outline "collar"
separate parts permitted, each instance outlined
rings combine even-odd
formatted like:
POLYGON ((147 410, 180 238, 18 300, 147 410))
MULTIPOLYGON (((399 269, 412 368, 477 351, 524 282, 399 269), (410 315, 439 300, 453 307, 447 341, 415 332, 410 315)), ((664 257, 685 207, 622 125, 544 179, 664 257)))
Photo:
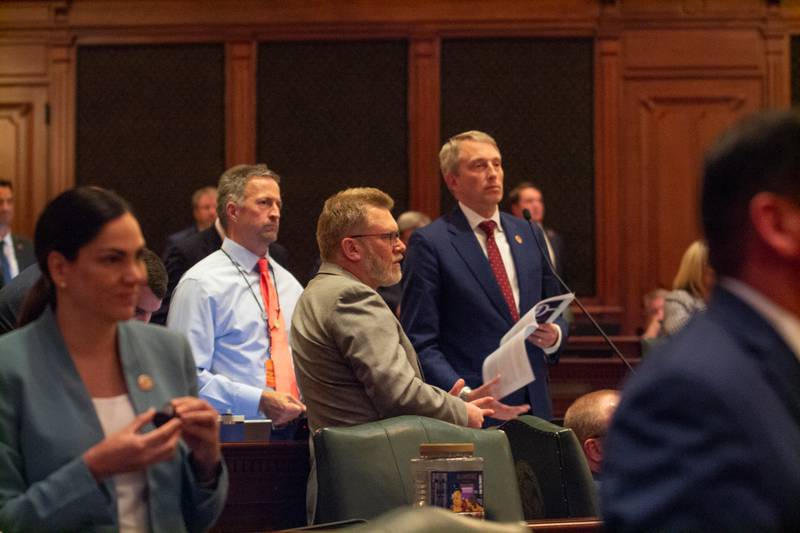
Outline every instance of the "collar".
POLYGON ((217 232, 221 239, 225 240, 226 234, 224 228, 223 228, 219 218, 215 218, 214 226, 217 232))
POLYGON ((459 201, 459 206, 466 218, 468 223, 473 231, 476 231, 480 223, 486 220, 493 220, 496 224, 496 232, 503 233, 503 228, 501 222, 499 209, 496 207, 492 216, 488 219, 482 216, 459 201))
POLYGON ((737 279, 729 277, 722 277, 719 284, 738 297, 753 308, 773 327, 800 361, 800 318, 779 306, 752 287, 737 279))
POLYGON ((12 235, 11 231, 8 231, 5 236, 1 240, 6 243, 8 249, 13 249, 13 244, 12 235))
POLYGON ((220 247, 246 272, 254 271, 257 263, 260 257, 250 251, 238 243, 229 238, 226 237, 220 247))

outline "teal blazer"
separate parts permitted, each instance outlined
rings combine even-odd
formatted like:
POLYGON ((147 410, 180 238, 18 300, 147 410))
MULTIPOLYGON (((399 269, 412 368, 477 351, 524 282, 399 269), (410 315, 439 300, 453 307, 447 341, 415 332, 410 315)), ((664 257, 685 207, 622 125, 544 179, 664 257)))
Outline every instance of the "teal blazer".
MULTIPOLYGON (((116 496, 113 479, 97 484, 82 459, 82 453, 105 438, 92 401, 71 359, 53 313, 48 309, 33 323, 0 337, 0 532, 54 530, 113 531, 117 529, 116 496)), ((173 397, 197 394, 196 369, 189 345, 184 338, 163 328, 128 320, 118 324, 118 346, 125 379, 134 410, 138 414, 152 407, 159 408, 173 397), (140 375, 152 378, 152 388, 140 387, 140 375)), ((146 471, 151 525, 154 531, 202 531, 211 527, 223 508, 228 486, 227 471, 223 471, 215 489, 202 489, 197 486, 189 461, 190 449, 182 442, 173 460, 154 464, 146 471)), ((144 430, 153 430, 149 424, 144 430)))

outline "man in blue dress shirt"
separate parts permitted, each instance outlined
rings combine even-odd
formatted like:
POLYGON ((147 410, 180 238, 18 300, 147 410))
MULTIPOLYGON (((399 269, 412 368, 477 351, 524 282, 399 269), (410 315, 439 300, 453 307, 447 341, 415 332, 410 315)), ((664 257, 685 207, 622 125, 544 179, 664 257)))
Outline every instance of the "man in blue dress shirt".
POLYGON ((273 325, 284 329, 288 326, 302 287, 292 274, 268 257, 269 245, 277 239, 281 210, 280 177, 264 165, 238 165, 226 171, 219 181, 217 211, 226 234, 221 248, 196 264, 184 274, 175 290, 169 312, 167 326, 184 333, 189 339, 197 364, 201 398, 207 399, 220 413, 230 413, 254 419, 266 414, 278 426, 294 419, 305 411, 305 406, 291 394, 277 391, 268 384, 267 369, 271 348, 266 320, 268 305, 262 295, 257 264, 261 258, 267 257, 272 285, 278 294, 281 323, 273 325))

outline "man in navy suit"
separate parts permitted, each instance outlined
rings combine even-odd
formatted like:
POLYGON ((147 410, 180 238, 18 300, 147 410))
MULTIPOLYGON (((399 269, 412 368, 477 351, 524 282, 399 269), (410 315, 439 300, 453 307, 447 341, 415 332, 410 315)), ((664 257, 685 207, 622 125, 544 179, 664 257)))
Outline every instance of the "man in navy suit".
POLYGON ((180 242, 208 228, 214 224, 217 216, 216 210, 217 196, 216 188, 211 186, 205 186, 193 192, 192 199, 192 213, 195 223, 190 226, 172 234, 167 237, 164 251, 162 257, 165 261, 170 254, 173 248, 180 242))
POLYGON ((605 524, 612 531, 756 531, 800 531, 800 291, 800 116, 796 112, 772 111, 747 118, 725 133, 707 153, 701 199, 702 219, 712 264, 718 280, 707 309, 669 342, 652 353, 625 388, 607 439, 602 493, 605 524))
POLYGON ((5 180, 0 180, 0 287, 8 283, 28 266, 35 262, 33 243, 27 238, 17 235, 12 235, 11 228, 14 212, 14 199, 12 182, 5 180))
MULTIPOLYGON (((468 386, 461 392, 467 401, 492 393, 491 383, 482 383, 482 365, 485 358, 498 348, 500 340, 519 318, 541 299, 562 293, 536 241, 545 246, 541 230, 497 209, 503 195, 503 170, 500 152, 494 139, 483 132, 470 131, 452 137, 440 150, 440 166, 447 187, 459 203, 455 209, 426 227, 416 230, 410 240, 404 266, 401 322, 420 358, 426 380, 447 391, 458 378, 464 378, 468 386)), ((555 324, 543 324, 527 340, 527 353, 535 378, 533 382, 505 397, 502 401, 508 405, 530 404, 534 415, 547 419, 553 415, 548 388, 548 365, 557 362, 558 351, 566 336, 566 322, 560 317, 555 324)), ((520 410, 510 406, 507 410, 496 409, 495 419, 513 418, 520 410)))

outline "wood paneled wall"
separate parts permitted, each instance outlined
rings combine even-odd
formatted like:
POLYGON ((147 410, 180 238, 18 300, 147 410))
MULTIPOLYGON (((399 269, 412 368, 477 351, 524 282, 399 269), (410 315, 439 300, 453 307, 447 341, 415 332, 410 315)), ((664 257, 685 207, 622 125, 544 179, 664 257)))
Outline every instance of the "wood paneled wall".
POLYGON ((699 235, 696 192, 703 150, 720 130, 744 113, 760 108, 790 105, 790 35, 800 33, 800 2, 794 0, 347 0, 274 2, 235 0, 220 2, 181 0, 26 0, 0 3, 0 173, 13 180, 19 192, 16 231, 32 234, 35 218, 48 198, 75 183, 75 57, 78 44, 209 42, 226 44, 226 161, 231 164, 254 160, 256 153, 256 71, 258 42, 325 39, 367 40, 406 39, 408 43, 408 131, 409 207, 437 215, 441 181, 428 179, 437 173, 436 155, 440 140, 440 51, 442 38, 568 36, 595 39, 595 210, 597 294, 588 300, 592 307, 620 317, 625 332, 632 332, 638 321, 642 293, 657 285, 669 285, 684 247, 699 235))

